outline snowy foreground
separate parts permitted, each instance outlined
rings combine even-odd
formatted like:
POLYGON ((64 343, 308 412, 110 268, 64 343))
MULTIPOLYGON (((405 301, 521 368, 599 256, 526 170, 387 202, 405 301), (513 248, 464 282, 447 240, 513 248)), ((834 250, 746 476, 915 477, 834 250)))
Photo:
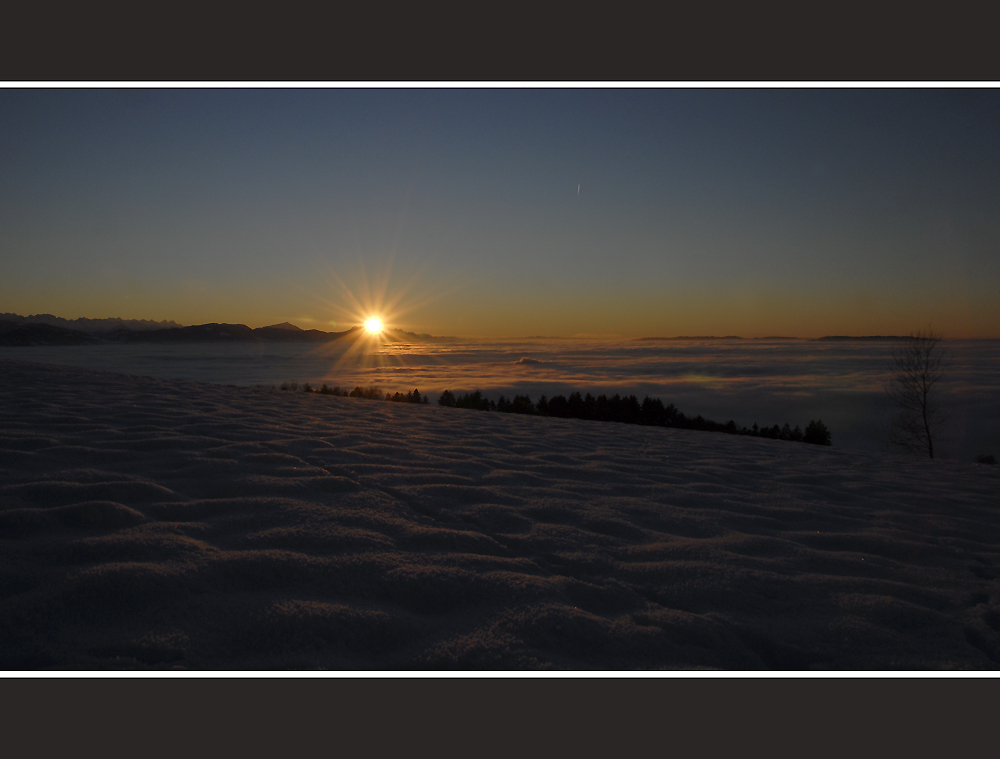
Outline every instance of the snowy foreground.
POLYGON ((49 365, 0 360, 0 669, 690 669, 996 669, 1000 661, 1000 466, 845 453, 825 447, 710 433, 490 413, 139 377, 49 365))

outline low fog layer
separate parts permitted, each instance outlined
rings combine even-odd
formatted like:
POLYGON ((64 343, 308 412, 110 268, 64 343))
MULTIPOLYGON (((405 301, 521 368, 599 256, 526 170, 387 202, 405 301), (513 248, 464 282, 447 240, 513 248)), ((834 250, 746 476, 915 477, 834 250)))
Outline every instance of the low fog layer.
MULTIPOLYGON (((346 387, 376 385, 389 392, 419 390, 435 399, 443 390, 532 395, 580 392, 650 395, 675 404, 684 414, 702 416, 724 423, 732 419, 740 426, 784 424, 805 426, 810 419, 822 419, 831 430, 835 447, 876 451, 885 449, 882 432, 893 409, 881 386, 891 367, 890 341, 832 341, 786 340, 676 341, 510 340, 500 341, 370 344, 362 350, 340 342, 314 346, 292 345, 227 345, 223 343, 175 346, 136 345, 0 348, 0 357, 76 365, 172 379, 187 379, 241 385, 278 385, 286 381, 321 383, 346 387)), ((1000 456, 1000 341, 945 341, 953 363, 940 387, 940 399, 951 417, 939 445, 943 456, 971 461, 981 454, 1000 456)))

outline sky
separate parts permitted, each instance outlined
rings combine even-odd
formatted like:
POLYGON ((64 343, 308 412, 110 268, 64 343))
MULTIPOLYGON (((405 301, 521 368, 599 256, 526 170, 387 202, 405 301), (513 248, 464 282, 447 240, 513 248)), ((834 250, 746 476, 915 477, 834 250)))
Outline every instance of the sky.
POLYGON ((0 312, 82 317, 241 323, 254 327, 289 321, 305 328, 342 330, 378 313, 389 326, 433 334, 484 337, 610 335, 625 337, 693 335, 794 336, 905 334, 929 325, 949 337, 1000 337, 1000 92, 992 88, 791 88, 432 88, 188 89, 2 89, 0 103, 0 312))

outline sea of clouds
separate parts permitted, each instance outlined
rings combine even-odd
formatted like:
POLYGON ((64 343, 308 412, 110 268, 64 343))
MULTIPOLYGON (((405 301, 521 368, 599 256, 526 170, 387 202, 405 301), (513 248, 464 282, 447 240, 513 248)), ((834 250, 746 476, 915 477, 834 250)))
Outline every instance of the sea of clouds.
MULTIPOLYGON (((883 389, 892 367, 891 341, 731 340, 685 340, 639 341, 537 338, 512 340, 476 340, 418 343, 333 343, 319 346, 296 344, 250 344, 50 346, 1 348, 0 356, 155 377, 240 385, 278 385, 286 381, 321 383, 346 387, 377 385, 387 392, 419 390, 435 399, 445 388, 456 392, 481 390, 488 396, 527 394, 533 397, 573 392, 649 395, 675 404, 682 412, 724 422, 733 419, 739 426, 785 424, 804 427, 811 419, 821 419, 831 429, 834 446, 875 451, 884 449, 883 431, 894 409, 883 389)), ((949 419, 938 447, 943 456, 968 460, 982 454, 1000 455, 1000 341, 946 341, 950 367, 937 392, 949 419)))

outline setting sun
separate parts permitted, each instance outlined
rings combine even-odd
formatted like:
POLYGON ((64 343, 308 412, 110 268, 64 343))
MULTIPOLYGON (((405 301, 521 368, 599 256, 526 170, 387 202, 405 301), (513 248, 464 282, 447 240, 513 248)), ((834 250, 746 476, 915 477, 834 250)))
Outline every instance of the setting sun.
POLYGON ((378 317, 372 317, 365 321, 365 329, 372 334, 379 334, 383 328, 383 321, 378 317))

